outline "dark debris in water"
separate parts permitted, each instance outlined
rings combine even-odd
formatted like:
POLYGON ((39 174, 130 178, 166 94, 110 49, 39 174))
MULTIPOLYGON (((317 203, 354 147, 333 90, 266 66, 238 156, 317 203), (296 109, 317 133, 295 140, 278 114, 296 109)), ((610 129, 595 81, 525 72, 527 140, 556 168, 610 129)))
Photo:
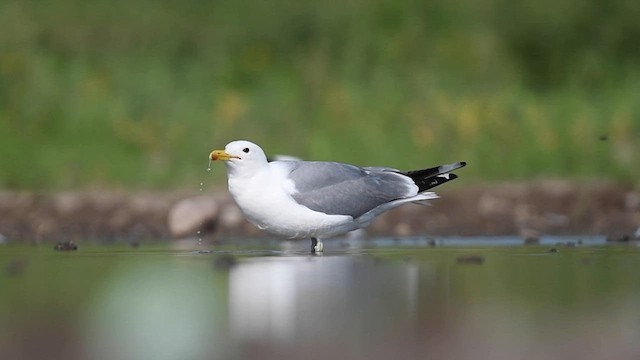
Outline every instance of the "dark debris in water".
POLYGON ((485 259, 483 256, 477 255, 462 255, 457 257, 456 262, 459 264, 470 264, 479 265, 484 263, 485 259))
POLYGON ((73 241, 69 240, 70 241, 63 241, 59 242, 54 246, 54 250, 59 251, 75 251, 79 248, 78 247, 73 241))
POLYGON ((218 269, 219 270, 228 270, 235 266, 237 264, 237 260, 234 256, 227 254, 223 254, 225 255, 216 256, 213 261, 214 268, 218 269))

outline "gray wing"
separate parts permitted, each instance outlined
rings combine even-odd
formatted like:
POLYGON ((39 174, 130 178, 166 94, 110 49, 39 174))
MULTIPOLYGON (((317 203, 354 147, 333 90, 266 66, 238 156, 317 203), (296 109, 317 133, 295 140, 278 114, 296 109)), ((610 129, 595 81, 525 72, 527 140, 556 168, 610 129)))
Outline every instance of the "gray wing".
POLYGON ((411 179, 388 168, 361 168, 351 165, 333 162, 311 162, 302 161, 291 163, 293 168, 289 174, 289 178, 294 184, 296 192, 290 194, 298 203, 316 211, 336 215, 349 215, 356 218, 373 209, 390 201, 415 195, 417 188, 411 179))

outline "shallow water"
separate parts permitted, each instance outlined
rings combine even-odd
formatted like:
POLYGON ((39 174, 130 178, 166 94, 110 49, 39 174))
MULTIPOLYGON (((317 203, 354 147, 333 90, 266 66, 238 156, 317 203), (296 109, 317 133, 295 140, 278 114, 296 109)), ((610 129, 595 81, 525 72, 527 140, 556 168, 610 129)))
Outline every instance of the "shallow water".
POLYGON ((640 248, 634 244, 612 245, 597 237, 543 238, 538 246, 523 246, 520 238, 411 238, 331 241, 323 257, 306 254, 307 244, 251 240, 221 247, 174 249, 165 244, 139 247, 80 245, 77 252, 54 252, 51 246, 0 245, 0 358, 131 359, 285 359, 316 358, 363 359, 414 358, 624 359, 640 357, 640 248))

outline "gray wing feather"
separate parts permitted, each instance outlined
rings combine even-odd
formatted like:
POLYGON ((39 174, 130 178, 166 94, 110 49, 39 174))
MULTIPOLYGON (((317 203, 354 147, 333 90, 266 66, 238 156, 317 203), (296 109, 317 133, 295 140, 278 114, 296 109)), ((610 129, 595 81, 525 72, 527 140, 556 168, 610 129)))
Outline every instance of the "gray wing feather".
POLYGON ((373 209, 390 201, 414 195, 417 188, 409 178, 389 168, 361 168, 351 165, 333 162, 296 162, 288 177, 293 181, 297 192, 291 195, 298 203, 316 211, 336 215, 349 215, 356 218, 373 209))

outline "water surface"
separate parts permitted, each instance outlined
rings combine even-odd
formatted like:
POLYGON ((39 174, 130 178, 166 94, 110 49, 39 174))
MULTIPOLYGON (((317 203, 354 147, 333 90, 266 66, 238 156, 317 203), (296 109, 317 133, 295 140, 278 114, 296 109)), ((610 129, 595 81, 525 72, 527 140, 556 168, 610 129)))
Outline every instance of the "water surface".
POLYGON ((543 238, 538 246, 523 246, 519 238, 417 238, 375 239, 371 241, 338 240, 328 243, 324 256, 312 256, 306 253, 306 243, 284 245, 279 242, 246 241, 233 245, 175 250, 167 244, 142 245, 136 248, 119 245, 104 246, 81 244, 75 252, 55 252, 50 245, 31 246, 7 244, 0 246, 0 358, 131 359, 284 359, 317 358, 364 359, 417 358, 625 359, 640 357, 640 260, 640 248, 634 244, 609 245, 601 238, 574 237, 568 238, 543 238))

